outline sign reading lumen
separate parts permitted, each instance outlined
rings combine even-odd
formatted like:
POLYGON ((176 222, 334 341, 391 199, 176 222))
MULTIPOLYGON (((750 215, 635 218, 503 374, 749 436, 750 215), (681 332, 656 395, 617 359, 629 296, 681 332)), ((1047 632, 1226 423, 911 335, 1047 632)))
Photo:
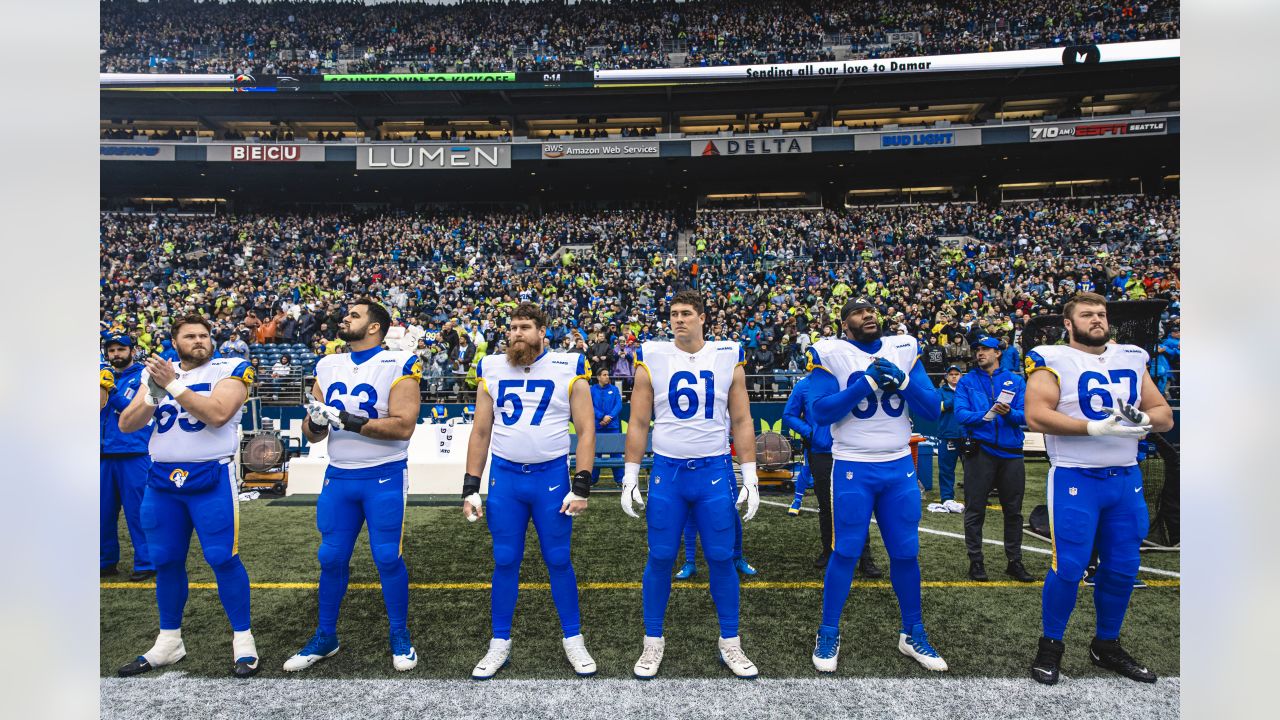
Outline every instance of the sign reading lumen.
POLYGON ((1127 120, 1096 122, 1081 122, 1034 126, 1030 128, 1030 142, 1040 142, 1108 138, 1141 135, 1167 135, 1168 127, 1167 118, 1148 118, 1140 120, 1127 120))
POLYGON ((364 83, 381 82, 412 83, 466 83, 499 82, 507 83, 516 81, 516 72, 503 72, 501 73, 440 73, 398 74, 375 74, 323 75, 323 82, 360 82, 364 83))
POLYGON ((775 136, 748 139, 720 139, 691 142, 691 154, 705 156, 735 156, 812 153, 812 137, 787 137, 775 136))
POLYGON ((936 129, 938 130, 873 133, 862 133, 855 135, 854 149, 859 151, 889 149, 914 149, 981 145, 981 135, 978 129, 936 129))
POLYGON ((378 170, 409 169, 509 169, 511 165, 511 145, 488 144, 484 145, 372 145, 357 148, 357 169, 378 170))
POLYGON ((645 157, 655 158, 659 156, 659 143, 655 141, 614 141, 610 142, 580 142, 542 143, 542 159, 547 160, 570 159, 599 159, 645 157))

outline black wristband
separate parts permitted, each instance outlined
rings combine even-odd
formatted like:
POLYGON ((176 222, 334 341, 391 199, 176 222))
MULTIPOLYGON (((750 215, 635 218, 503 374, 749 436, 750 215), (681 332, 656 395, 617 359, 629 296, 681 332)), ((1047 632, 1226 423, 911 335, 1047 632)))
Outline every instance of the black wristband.
POLYGON ((464 482, 462 496, 464 500, 473 494, 478 494, 480 489, 482 480, 479 476, 464 473, 464 482))
POLYGON ((586 498, 589 496, 591 487, 592 473, 586 470, 581 470, 572 475, 572 493, 582 498, 586 498))
POLYGON ((327 425, 317 425, 309 416, 307 419, 308 427, 312 433, 319 434, 328 430, 329 426, 327 425))
POLYGON ((369 419, 364 417, 354 415, 346 411, 340 411, 339 418, 342 428, 352 433, 359 434, 362 428, 367 424, 369 419))

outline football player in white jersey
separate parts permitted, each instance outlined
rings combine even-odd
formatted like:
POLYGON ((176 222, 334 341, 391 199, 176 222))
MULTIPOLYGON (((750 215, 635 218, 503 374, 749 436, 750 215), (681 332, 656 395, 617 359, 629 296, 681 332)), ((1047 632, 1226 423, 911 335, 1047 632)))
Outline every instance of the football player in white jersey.
POLYGON ((590 392, 590 370, 584 355, 544 350, 547 316, 533 303, 522 303, 510 313, 505 354, 484 356, 477 367, 478 383, 474 425, 469 440, 463 495, 463 515, 471 522, 484 515, 492 537, 494 566, 491 589, 492 636, 487 653, 473 669, 472 679, 483 680, 493 677, 508 661, 511 645, 511 626, 518 595, 518 580, 528 524, 532 518, 550 581, 551 593, 561 624, 565 655, 579 676, 595 675, 597 667, 582 637, 577 584, 570 552, 573 518, 587 509, 595 446, 595 417, 590 392), (577 431, 576 472, 568 476, 569 419, 577 431), (487 512, 483 509, 480 493, 481 477, 491 453, 487 512))
POLYGON ((902 616, 897 649, 929 670, 946 671, 948 666, 928 641, 922 619, 918 529, 921 516, 920 490, 910 450, 911 421, 908 409, 925 420, 936 420, 941 414, 941 400, 925 371, 915 338, 903 335, 883 337, 876 305, 862 297, 846 301, 840 314, 845 335, 820 340, 807 350, 816 423, 831 425, 833 462, 832 485, 833 547, 824 578, 822 616, 811 661, 819 672, 836 671, 840 644, 839 624, 873 512, 889 557, 891 582, 902 616))
POLYGON ((646 680, 657 675, 665 651, 664 620, 672 584, 672 572, 688 515, 694 517, 708 564, 710 589, 720 625, 719 657, 737 677, 755 678, 759 671, 743 652, 739 635, 739 578, 733 562, 737 522, 735 505, 748 502, 744 520, 753 518, 759 506, 753 424, 746 390, 743 351, 737 342, 709 342, 704 339, 705 313, 701 296, 695 291, 680 291, 670 301, 670 320, 675 342, 645 341, 636 355, 636 365, 645 370, 635 374, 626 446, 622 506, 627 515, 638 517, 632 505, 643 504, 637 483, 652 416, 654 462, 650 474, 646 516, 649 551, 642 584, 644 637, 642 654, 634 667, 635 677, 646 680), (730 489, 736 483, 729 447, 731 429, 741 466, 744 486, 735 501, 730 489))
POLYGON ((1044 583, 1042 603, 1043 632, 1031 670, 1032 678, 1047 685, 1058 682, 1064 646, 1062 639, 1096 540, 1099 557, 1094 589, 1097 631, 1088 651, 1092 663, 1138 681, 1155 683, 1156 675, 1121 648, 1119 635, 1140 563, 1139 549, 1150 528, 1141 472, 1137 465, 1138 442, 1150 431, 1165 432, 1173 427, 1172 411, 1147 372, 1148 353, 1136 346, 1111 342, 1105 297, 1092 293, 1078 293, 1064 307, 1063 316, 1069 344, 1037 347, 1027 354, 1026 418, 1030 430, 1043 433, 1050 462, 1047 493, 1053 544, 1053 563, 1044 583))
POLYGON ((236 358, 211 359, 214 351, 210 322, 200 315, 188 315, 173 322, 172 340, 180 361, 171 363, 154 355, 146 359, 139 392, 119 417, 120 432, 136 432, 154 418, 155 422, 148 449, 153 460, 139 513, 156 573, 156 593, 160 622, 160 635, 152 648, 118 670, 120 676, 131 676, 180 661, 186 653, 180 633, 188 591, 186 560, 193 528, 198 534, 204 557, 215 574, 220 598, 233 630, 233 675, 246 678, 259 671, 259 657, 250 627, 250 583, 238 551, 238 489, 232 460, 239 445, 238 425, 255 372, 249 363, 236 358))
POLYGON ((365 297, 352 303, 338 328, 338 337, 348 343, 349 353, 324 356, 318 363, 303 432, 312 444, 328 437, 329 463, 316 509, 316 523, 322 537, 318 553, 320 569, 317 630, 306 646, 283 664, 286 671, 300 671, 338 652, 337 619, 348 584, 352 551, 362 527, 367 524, 371 553, 379 575, 389 626, 389 642, 395 671, 410 671, 419 661, 407 627, 408 575, 402 552, 405 508, 408 490, 407 447, 418 421, 422 364, 414 352, 384 350, 381 346, 392 321, 385 307, 365 297))

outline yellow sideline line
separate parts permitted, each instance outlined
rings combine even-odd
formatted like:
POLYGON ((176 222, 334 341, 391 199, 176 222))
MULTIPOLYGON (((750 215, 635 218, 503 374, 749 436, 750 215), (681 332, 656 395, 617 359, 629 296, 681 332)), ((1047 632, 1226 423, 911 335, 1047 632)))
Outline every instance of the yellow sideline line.
MULTIPOLYGON (((924 581, 921 588, 1041 588, 1044 582, 1025 583, 1013 581, 924 581)), ((774 582, 764 581, 741 582, 742 589, 821 589, 824 584, 820 581, 774 582)), ((483 582, 467 583, 409 583, 410 590, 490 590, 491 584, 483 582)), ((251 589, 290 590, 313 590, 319 588, 316 582, 260 582, 251 584, 251 589)), ((643 586, 638 582, 589 582, 579 584, 580 590, 640 590, 643 586)), ((99 584, 101 589, 155 589, 155 583, 107 582, 99 584)), ((1148 586, 1156 588, 1180 588, 1180 580, 1168 580, 1145 580, 1148 586)), ((891 588, 889 581, 855 581, 853 586, 869 588, 891 588)), ((708 589, 708 583, 673 582, 672 587, 678 589, 708 589)), ((348 588, 355 590, 381 590, 380 583, 349 583, 348 588)), ((550 590, 550 583, 519 583, 520 590, 550 590)), ((218 589, 216 583, 189 583, 189 589, 210 590, 218 589)))

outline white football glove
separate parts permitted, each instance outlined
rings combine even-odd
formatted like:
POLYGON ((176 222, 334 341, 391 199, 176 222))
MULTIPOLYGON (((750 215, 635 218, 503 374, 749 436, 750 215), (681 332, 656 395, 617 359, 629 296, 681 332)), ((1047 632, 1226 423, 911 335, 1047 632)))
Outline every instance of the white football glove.
POLYGON ((642 509, 645 505, 638 487, 638 478, 640 467, 640 463, 624 463, 624 477, 621 495, 621 503, 623 511, 628 515, 634 518, 640 517, 633 507, 633 503, 638 504, 642 509))
POLYGON ((749 521, 755 516, 759 508, 760 498, 758 488, 758 480, 755 462, 747 462, 741 464, 743 483, 735 503, 735 508, 746 501, 747 509, 743 517, 743 521, 749 521))
POLYGON ((1087 431, 1089 436, 1099 436, 1120 437, 1132 439, 1143 439, 1153 427, 1149 424, 1135 426, 1122 424, 1122 415, 1118 409, 1108 409, 1109 416, 1103 419, 1088 422, 1087 431))
POLYGON ((342 425, 339 410, 335 408, 322 403, 312 398, 308 403, 306 407, 309 418, 318 425, 327 425, 335 429, 341 429, 342 425))
POLYGON ((1118 417, 1132 425, 1139 426, 1151 426, 1151 421, 1148 415, 1135 406, 1116 398, 1114 407, 1105 409, 1110 414, 1118 417))
POLYGON ((149 405, 158 405, 166 396, 166 390, 161 386, 144 370, 143 375, 145 383, 147 387, 147 396, 145 401, 149 405))
POLYGON ((571 517, 575 517, 581 513, 571 511, 568 508, 570 503, 578 501, 587 501, 588 498, 576 495, 574 492, 570 491, 566 495, 562 501, 562 511, 567 515, 571 517))
POLYGON ((464 502, 469 504, 474 511, 465 515, 469 522, 476 522, 482 513, 482 500, 479 493, 472 493, 464 498, 464 502))

